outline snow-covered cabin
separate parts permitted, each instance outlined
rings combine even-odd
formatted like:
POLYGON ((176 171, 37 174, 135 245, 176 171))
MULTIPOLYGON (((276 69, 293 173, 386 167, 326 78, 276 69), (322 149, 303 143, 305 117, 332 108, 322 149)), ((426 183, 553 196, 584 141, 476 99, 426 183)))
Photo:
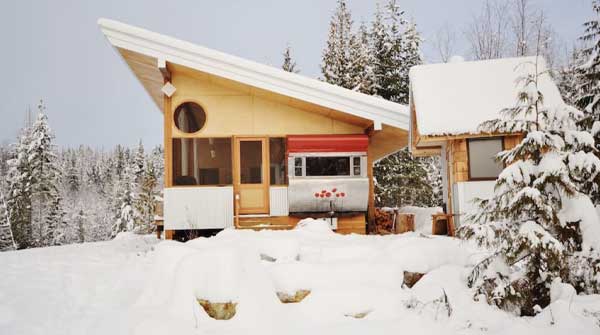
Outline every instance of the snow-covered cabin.
POLYGON ((474 209, 473 198, 486 198, 492 195, 495 182, 504 165, 494 160, 495 155, 501 151, 512 148, 520 142, 522 135, 518 133, 484 133, 478 129, 482 122, 499 118, 501 109, 516 107, 519 87, 523 83, 521 79, 524 75, 539 73, 538 87, 544 98, 544 104, 548 107, 556 107, 564 104, 558 89, 547 71, 545 61, 540 57, 536 63, 536 57, 523 57, 491 60, 425 65, 413 67, 410 72, 410 112, 411 116, 410 139, 410 147, 413 154, 418 156, 441 155, 444 198, 447 211, 454 219, 455 223, 460 223, 460 216, 474 209))
POLYGON ((365 233, 366 216, 373 213, 374 204, 372 170, 373 162, 408 145, 409 115, 407 106, 398 104, 247 60, 116 21, 99 19, 100 29, 154 101, 162 115, 148 113, 148 117, 162 117, 164 121, 165 174, 164 183, 164 227, 167 238, 177 232, 193 229, 222 229, 228 227, 290 227, 303 217, 327 217, 338 232, 365 233))

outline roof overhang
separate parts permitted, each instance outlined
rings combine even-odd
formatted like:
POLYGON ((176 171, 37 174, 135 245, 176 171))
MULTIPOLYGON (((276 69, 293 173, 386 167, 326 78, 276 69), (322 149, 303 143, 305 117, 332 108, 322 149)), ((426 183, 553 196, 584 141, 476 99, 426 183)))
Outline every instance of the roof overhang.
POLYGON ((237 57, 116 21, 99 18, 98 23, 102 31, 111 44, 118 50, 162 112, 162 95, 160 91, 165 79, 165 71, 161 72, 160 66, 170 62, 213 75, 335 110, 372 121, 374 130, 381 130, 383 124, 408 131, 409 127, 409 115, 407 106, 350 90, 314 79, 237 57))

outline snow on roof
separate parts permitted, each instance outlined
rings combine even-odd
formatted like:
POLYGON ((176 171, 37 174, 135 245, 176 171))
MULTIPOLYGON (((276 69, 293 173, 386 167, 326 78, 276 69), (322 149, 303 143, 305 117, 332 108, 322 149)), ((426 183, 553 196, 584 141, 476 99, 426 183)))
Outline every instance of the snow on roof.
MULTIPOLYGON (((417 130, 421 136, 427 135, 431 136, 448 135, 474 134, 479 133, 477 129, 482 122, 499 117, 499 113, 502 109, 514 107, 517 101, 518 85, 518 79, 524 75, 534 73, 536 57, 521 57, 490 60, 414 66, 410 71, 412 99, 411 104, 415 109, 417 130)), ((538 87, 544 96, 545 105, 549 107, 558 106, 564 104, 559 91, 557 87, 548 73, 544 73, 539 76, 538 87)), ((538 74, 546 71, 546 62, 540 57, 538 63, 538 74)))
POLYGON ((130 25, 108 19, 100 18, 98 23, 102 31, 113 46, 132 51, 164 61, 185 66, 193 69, 301 100, 359 117, 373 121, 375 129, 381 129, 381 123, 405 130, 409 130, 409 115, 407 106, 333 85, 314 79, 244 59, 130 25))

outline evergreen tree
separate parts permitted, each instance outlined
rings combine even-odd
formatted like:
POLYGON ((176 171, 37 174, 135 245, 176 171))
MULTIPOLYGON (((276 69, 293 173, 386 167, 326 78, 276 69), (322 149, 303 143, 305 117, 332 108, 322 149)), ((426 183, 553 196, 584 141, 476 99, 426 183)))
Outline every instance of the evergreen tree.
POLYGON ((8 161, 8 194, 6 198, 6 205, 14 239, 18 249, 24 249, 34 246, 31 209, 32 202, 31 181, 31 170, 27 152, 30 142, 30 129, 25 127, 22 131, 17 143, 14 147, 14 154, 12 159, 8 161))
POLYGON ((581 95, 580 89, 583 84, 582 75, 583 73, 580 68, 583 62, 583 59, 581 50, 574 48, 566 65, 558 70, 556 79, 557 85, 565 102, 570 105, 576 105, 578 97, 581 95))
POLYGON ((357 34, 352 36, 350 42, 350 56, 351 62, 350 75, 353 80, 352 85, 353 90, 359 91, 359 92, 371 95, 375 93, 375 76, 372 65, 374 61, 370 45, 369 33, 365 24, 361 23, 357 34))
POLYGON ((281 68, 285 71, 293 73, 299 73, 300 71, 297 67, 297 66, 296 62, 292 59, 291 54, 291 49, 289 45, 285 47, 285 49, 282 55, 283 55, 284 59, 281 68))
POLYGON ((323 51, 321 69, 324 80, 329 83, 353 90, 355 82, 352 77, 351 40, 353 38, 352 27, 353 22, 351 17, 351 13, 347 7, 345 0, 337 0, 337 8, 331 19, 328 37, 325 50, 323 51))
POLYGON ((67 225, 65 219, 65 213, 63 209, 60 196, 54 196, 48 205, 49 207, 47 214, 45 215, 43 227, 44 227, 40 245, 45 246, 51 246, 65 244, 69 242, 67 235, 67 225))
POLYGON ((80 183, 79 172, 76 165, 76 160, 74 155, 70 155, 65 172, 65 181, 67 185, 68 190, 73 194, 75 194, 79 191, 80 187, 80 183))
POLYGON ((158 195, 156 190, 157 184, 157 177, 155 167, 151 164, 147 164, 147 167, 143 176, 139 191, 136 196, 135 201, 135 231, 141 233, 149 233, 153 231, 154 227, 154 213, 156 196, 158 195))
POLYGON ((460 234, 495 249, 494 254, 476 266, 469 279, 469 283, 477 288, 477 294, 483 294, 489 303, 522 315, 534 315, 536 306, 545 307, 550 303, 550 286, 554 279, 566 281, 570 280, 568 260, 571 255, 582 250, 582 225, 591 224, 580 218, 575 221, 560 211, 569 204, 576 203, 578 207, 590 202, 586 195, 579 193, 580 186, 600 172, 600 160, 592 154, 593 140, 589 132, 578 130, 577 123, 584 115, 573 107, 547 108, 538 86, 538 78, 549 73, 539 73, 537 60, 535 64, 522 64, 533 68, 532 72, 520 79, 518 101, 515 107, 503 110, 499 119, 487 121, 481 125, 481 131, 495 133, 524 132, 524 140, 514 148, 500 153, 497 157, 506 167, 497 179, 493 197, 479 201, 480 211, 469 218, 470 222, 460 227, 460 234))
POLYGON ((73 223, 75 227, 76 231, 76 242, 79 243, 83 243, 86 241, 86 237, 85 239, 86 233, 85 228, 87 224, 87 217, 83 209, 80 209, 76 214, 73 219, 73 223))
POLYGON ((145 154, 143 144, 141 140, 140 140, 138 144, 138 147, 135 153, 133 164, 133 173, 135 174, 135 178, 136 182, 139 182, 143 175, 145 170, 145 154))
POLYGON ((408 205, 424 207, 428 207, 434 205, 432 202, 434 198, 432 185, 429 181, 428 177, 428 173, 422 160, 418 158, 414 158, 406 148, 383 159, 374 166, 376 205, 379 207, 400 207, 408 205))
POLYGON ((27 150, 27 157, 29 164, 31 180, 30 180, 32 200, 32 224, 35 229, 38 245, 43 242, 54 243, 54 239, 47 239, 43 237, 55 233, 46 231, 50 229, 55 229, 61 222, 51 222, 52 219, 60 219, 57 212, 62 212, 62 209, 54 207, 61 205, 58 187, 60 176, 60 172, 57 166, 57 158, 52 144, 53 136, 47 122, 47 118, 44 105, 41 101, 39 105, 39 113, 37 118, 31 129, 30 141, 27 150))
MULTIPOLYGON (((581 72, 580 77, 582 82, 578 89, 578 95, 576 99, 576 105, 584 111, 585 116, 579 123, 580 127, 591 132, 595 140, 596 156, 600 158, 600 56, 600 23, 599 19, 600 9, 600 1, 594 0, 592 6, 595 13, 595 18, 585 23, 585 32, 581 39, 590 45, 582 50, 583 57, 588 60, 577 69, 581 72)), ((585 189, 592 194, 592 199, 596 205, 600 205, 600 177, 597 177, 595 180, 585 185, 585 189)))
POLYGON ((113 211, 114 215, 111 237, 115 237, 118 233, 133 230, 135 224, 134 201, 136 187, 135 176, 131 167, 127 166, 123 172, 121 178, 116 181, 113 194, 114 202, 114 207, 113 211))
POLYGON ((13 236, 7 208, 3 192, 0 189, 0 251, 16 250, 16 244, 13 236))

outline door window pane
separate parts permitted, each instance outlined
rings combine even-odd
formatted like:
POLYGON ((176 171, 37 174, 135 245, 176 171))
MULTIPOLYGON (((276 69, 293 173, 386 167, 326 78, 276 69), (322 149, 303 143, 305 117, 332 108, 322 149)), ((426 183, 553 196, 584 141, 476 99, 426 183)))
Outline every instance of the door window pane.
POLYGON ((283 185, 287 184, 287 174, 285 154, 286 150, 284 138, 270 138, 269 141, 270 172, 270 185, 283 185))
POLYGON ((240 141, 240 179, 242 184, 258 184, 262 183, 263 176, 262 175, 262 141, 240 141))
POLYGON ((493 139, 468 139, 469 157, 469 173, 470 179, 495 179, 504 168, 502 163, 495 161, 495 156, 503 150, 502 145, 502 138, 495 138, 493 139))
POLYGON ((306 176, 350 176, 350 157, 306 157, 306 176))
POLYGON ((190 139, 173 138, 173 153, 172 157, 173 169, 173 185, 232 185, 232 169, 231 138, 202 138, 190 139))

